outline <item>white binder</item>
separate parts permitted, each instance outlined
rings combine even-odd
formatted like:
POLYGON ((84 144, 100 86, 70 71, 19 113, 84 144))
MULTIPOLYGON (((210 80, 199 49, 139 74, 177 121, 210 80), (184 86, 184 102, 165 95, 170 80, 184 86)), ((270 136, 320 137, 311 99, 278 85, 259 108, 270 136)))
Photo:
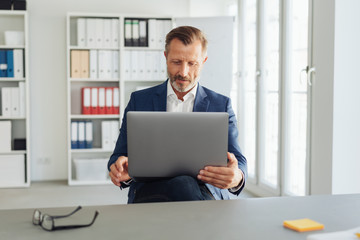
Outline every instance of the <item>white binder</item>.
POLYGON ((11 115, 11 88, 9 87, 4 87, 2 88, 1 89, 1 98, 2 116, 5 117, 10 117, 11 115))
POLYGON ((96 40, 96 35, 97 37, 96 30, 96 19, 92 18, 87 18, 86 21, 86 41, 87 47, 92 48, 93 48, 97 47, 96 40))
POLYGON ((78 18, 77 21, 77 46, 82 47, 86 47, 86 19, 84 18, 78 18))
POLYGON ((132 42, 133 46, 139 46, 139 42, 140 38, 139 33, 139 20, 132 20, 132 42))
POLYGON ((110 139, 111 137, 111 143, 112 149, 114 149, 118 138, 119 132, 119 122, 117 121, 112 121, 110 122, 111 126, 111 128, 110 128, 111 130, 110 135, 111 133, 110 139))
POLYGON ((132 21, 128 19, 126 19, 125 22, 125 46, 131 46, 132 40, 132 21))
POLYGON ((139 45, 142 46, 148 46, 146 45, 147 41, 147 36, 146 25, 146 21, 144 20, 139 20, 139 45))
POLYGON ((11 90, 11 116, 14 117, 19 117, 20 115, 20 95, 19 88, 17 87, 12 87, 11 90))
POLYGON ((20 117, 25 117, 26 113, 26 100, 25 83, 23 82, 19 82, 19 113, 20 117))
POLYGON ((93 79, 97 79, 98 77, 98 64, 97 59, 98 61, 98 57, 97 54, 98 56, 97 50, 90 50, 90 78, 93 79))
POLYGON ((152 53, 152 62, 153 70, 152 79, 155 80, 161 80, 160 77, 160 61, 158 52, 154 51, 152 53))
POLYGON ((112 63, 111 65, 112 59, 112 55, 110 50, 99 50, 98 53, 98 73, 99 79, 103 80, 106 79, 111 79, 112 73, 112 63))
POLYGON ((131 51, 131 80, 139 80, 138 69, 139 71, 138 62, 138 51, 131 51))
POLYGON ((78 141, 78 123, 77 121, 73 121, 72 123, 71 121, 71 147, 72 149, 76 149, 78 145, 77 143, 78 141))
POLYGON ((157 20, 156 23, 156 48, 159 49, 164 49, 164 45, 165 39, 163 35, 164 29, 163 31, 164 21, 162 20, 157 20))
POLYGON ((113 90, 113 106, 116 110, 116 108, 118 109, 120 105, 120 98, 119 91, 119 87, 114 87, 113 90))
POLYGON ((111 36, 112 40, 111 45, 113 48, 118 48, 119 46, 119 20, 117 19, 112 19, 111 28, 112 28, 111 31, 111 36))
POLYGON ((123 62, 123 67, 124 65, 123 69, 124 73, 123 72, 124 78, 124 80, 131 80, 131 51, 124 51, 123 62))
POLYGON ((167 79, 167 70, 166 59, 163 52, 161 50, 159 53, 158 51, 159 64, 159 68, 160 80, 164 80, 167 79))
POLYGON ((145 76, 144 80, 153 80, 152 72, 153 66, 152 57, 153 59, 152 54, 152 52, 150 51, 145 51, 145 76))
POLYGON ((91 121, 87 121, 86 123, 85 121, 85 135, 86 147, 88 148, 92 148, 93 140, 93 123, 91 121))
POLYGON ((146 70, 145 69, 145 51, 138 51, 138 79, 140 80, 144 80, 146 78, 145 75, 146 70))
POLYGON ((112 47, 112 38, 111 34, 112 26, 112 19, 103 19, 103 47, 109 48, 112 47))
POLYGON ((95 46, 99 48, 104 47, 104 19, 98 18, 95 21, 95 28, 96 34, 95 32, 96 40, 96 44, 95 46))
POLYGON ((156 42, 157 36, 156 38, 157 34, 157 20, 155 19, 149 19, 148 22, 148 42, 149 48, 153 49, 157 48, 157 40, 156 42))
POLYGON ((111 51, 112 57, 111 55, 112 59, 112 62, 111 60, 112 66, 112 71, 111 69, 112 75, 112 79, 119 79, 119 52, 117 51, 111 51))
POLYGON ((102 121, 101 124, 101 128, 102 132, 101 137, 102 135, 102 149, 107 150, 113 150, 111 140, 111 134, 110 136, 111 126, 110 121, 102 121))
POLYGON ((21 49, 15 49, 13 50, 14 70, 14 78, 23 78, 24 76, 24 65, 23 50, 21 49))
POLYGON ((85 146, 85 122, 78 122, 78 136, 79 148, 84 148, 85 146))
POLYGON ((11 121, 0 121, 0 152, 10 152, 11 150, 11 121))

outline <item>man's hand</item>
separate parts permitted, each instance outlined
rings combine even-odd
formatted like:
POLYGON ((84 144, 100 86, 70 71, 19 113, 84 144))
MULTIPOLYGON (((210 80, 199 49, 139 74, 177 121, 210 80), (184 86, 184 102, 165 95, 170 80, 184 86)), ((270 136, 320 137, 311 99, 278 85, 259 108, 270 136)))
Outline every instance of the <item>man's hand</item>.
POLYGON ((228 152, 227 155, 228 160, 227 167, 219 167, 207 166, 201 170, 198 176, 198 179, 206 183, 208 183, 216 187, 223 189, 227 189, 235 187, 239 185, 243 178, 243 173, 238 167, 238 161, 234 154, 228 152))
POLYGON ((120 156, 115 163, 114 163, 110 166, 110 170, 109 175, 111 179, 111 180, 116 186, 120 186, 121 185, 120 182, 126 181, 130 179, 130 177, 128 174, 128 157, 122 156, 120 156))

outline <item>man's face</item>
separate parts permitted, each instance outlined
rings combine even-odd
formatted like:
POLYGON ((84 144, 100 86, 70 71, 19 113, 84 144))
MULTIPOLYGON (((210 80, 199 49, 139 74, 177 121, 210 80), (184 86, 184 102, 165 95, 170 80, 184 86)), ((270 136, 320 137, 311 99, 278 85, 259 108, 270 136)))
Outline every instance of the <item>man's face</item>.
POLYGON ((207 59, 206 55, 202 51, 202 46, 200 40, 195 41, 191 44, 185 46, 181 41, 175 38, 170 43, 167 54, 165 53, 167 65, 167 70, 170 81, 173 88, 179 92, 187 92, 191 90, 196 84, 199 78, 201 70, 203 65, 207 59))

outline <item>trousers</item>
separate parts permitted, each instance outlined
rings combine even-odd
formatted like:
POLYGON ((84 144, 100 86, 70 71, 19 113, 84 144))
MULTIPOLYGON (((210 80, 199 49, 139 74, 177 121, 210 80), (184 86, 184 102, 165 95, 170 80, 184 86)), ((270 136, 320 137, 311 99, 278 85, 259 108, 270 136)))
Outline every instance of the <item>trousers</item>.
POLYGON ((190 176, 178 176, 173 178, 155 181, 149 182, 144 183, 142 187, 138 189, 135 194, 134 203, 164 202, 175 201, 184 201, 207 200, 214 200, 214 198, 210 191, 207 189, 206 185, 198 181, 194 178, 190 176))

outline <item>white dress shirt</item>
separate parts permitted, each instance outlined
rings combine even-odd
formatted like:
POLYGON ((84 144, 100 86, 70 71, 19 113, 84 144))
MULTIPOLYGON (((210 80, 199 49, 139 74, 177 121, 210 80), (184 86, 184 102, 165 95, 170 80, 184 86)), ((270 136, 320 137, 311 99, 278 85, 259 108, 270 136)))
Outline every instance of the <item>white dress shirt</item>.
POLYGON ((170 80, 168 80, 167 87, 167 112, 192 112, 196 95, 197 89, 197 84, 193 87, 191 91, 186 94, 183 98, 184 101, 180 100, 175 93, 171 85, 170 80))

